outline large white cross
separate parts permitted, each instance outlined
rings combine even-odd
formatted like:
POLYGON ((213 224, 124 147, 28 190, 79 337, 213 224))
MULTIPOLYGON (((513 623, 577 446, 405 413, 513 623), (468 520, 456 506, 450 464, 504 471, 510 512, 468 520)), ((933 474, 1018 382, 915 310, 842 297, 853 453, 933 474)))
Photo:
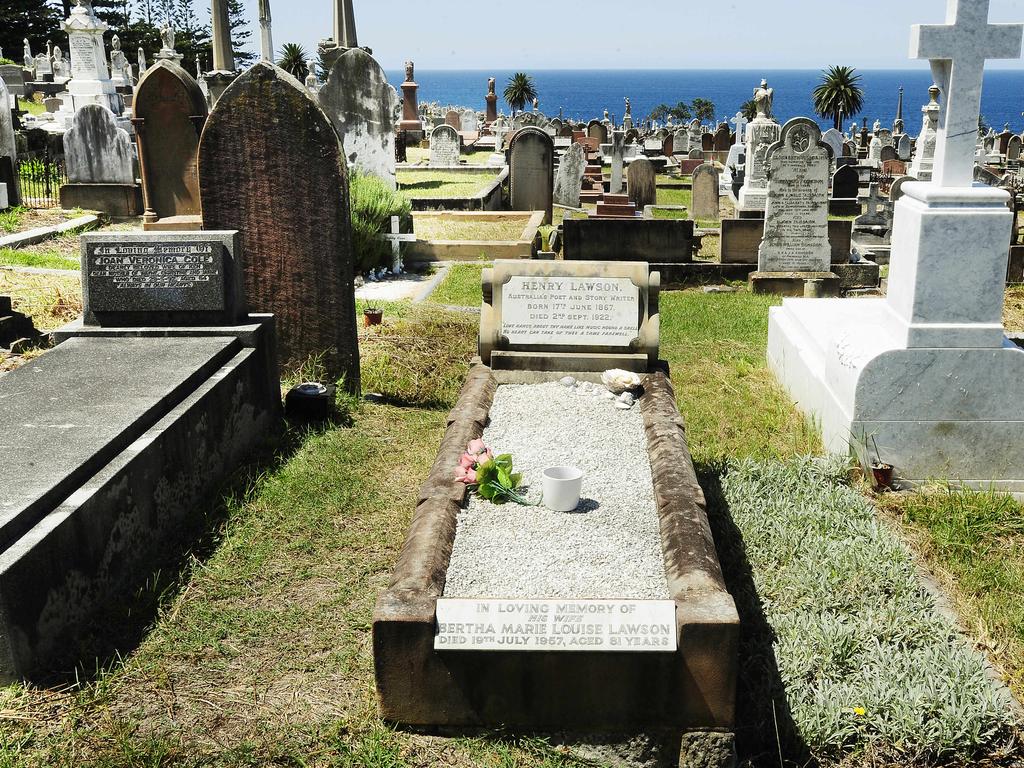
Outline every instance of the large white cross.
POLYGON ((1015 59, 1021 56, 1024 24, 988 24, 990 0, 947 0, 947 25, 914 25, 912 33, 910 58, 930 59, 934 80, 941 90, 944 103, 938 126, 932 183, 944 187, 969 187, 973 184, 974 154, 981 104, 984 65, 987 59, 1015 59))

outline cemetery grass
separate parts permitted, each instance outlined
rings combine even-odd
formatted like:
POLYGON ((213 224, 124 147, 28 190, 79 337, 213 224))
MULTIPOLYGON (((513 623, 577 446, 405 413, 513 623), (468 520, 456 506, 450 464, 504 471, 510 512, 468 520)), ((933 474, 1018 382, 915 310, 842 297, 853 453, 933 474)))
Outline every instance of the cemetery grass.
POLYGON ((410 199, 438 199, 471 197, 481 192, 497 178, 495 173, 484 171, 476 172, 416 171, 405 171, 401 170, 397 172, 398 192, 410 199))
POLYGON ((414 229, 418 239, 432 241, 519 241, 529 221, 530 216, 516 217, 503 217, 496 220, 480 221, 469 218, 449 218, 441 216, 418 216, 414 216, 414 229))
POLYGON ((491 265, 487 264, 458 264, 450 267, 447 276, 429 297, 428 302, 448 306, 471 307, 478 307, 482 304, 481 276, 482 270, 491 265))
POLYGON ((81 280, 78 274, 33 273, 0 268, 0 295, 11 296, 14 310, 30 316, 39 330, 55 330, 80 316, 82 309, 81 280))
POLYGON ((79 217, 84 213, 80 210, 39 209, 20 207, 14 207, 0 213, 0 236, 19 233, 42 227, 61 223, 79 217))

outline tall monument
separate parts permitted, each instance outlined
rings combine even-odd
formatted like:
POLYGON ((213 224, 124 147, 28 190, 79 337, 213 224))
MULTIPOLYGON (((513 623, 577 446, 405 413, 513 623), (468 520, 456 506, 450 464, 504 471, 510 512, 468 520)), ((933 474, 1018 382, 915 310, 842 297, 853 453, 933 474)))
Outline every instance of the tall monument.
POLYGON ((270 0, 259 0, 259 21, 261 37, 261 60, 274 62, 274 52, 272 34, 272 22, 270 0))
POLYGON ((878 446, 878 459, 895 466, 898 476, 911 483, 934 479, 1010 492, 1024 492, 1024 351, 1006 339, 1002 318, 1012 219, 1007 191, 972 183, 985 60, 1020 58, 1024 24, 989 24, 989 0, 947 0, 947 24, 914 26, 910 57, 928 59, 943 103, 939 106, 932 182, 906 182, 895 208, 888 296, 861 300, 791 299, 771 311, 768 355, 771 368, 802 409, 822 425, 824 443, 831 452, 848 453, 851 440, 878 446))
POLYGON ((423 133, 423 126, 419 117, 418 96, 418 86, 414 78, 414 62, 408 60, 405 65, 405 80, 401 85, 403 101, 402 105, 403 111, 402 119, 398 126, 400 131, 409 131, 409 141, 418 141, 422 139, 423 133))
POLYGON ((208 98, 211 108, 217 102, 224 91, 239 74, 236 70, 231 37, 230 18, 227 0, 211 0, 212 42, 212 71, 202 74, 207 88, 208 98))
POLYGON ((124 112, 123 98, 118 94, 108 68, 103 36, 108 29, 108 25, 96 17, 91 6, 79 0, 61 27, 68 35, 71 79, 66 85, 67 93, 61 96, 63 104, 57 118, 69 127, 75 112, 86 104, 99 104, 108 108, 117 116, 124 112))
MULTIPOLYGON (((329 71, 335 61, 347 50, 359 47, 356 29, 353 0, 334 0, 333 39, 320 41, 319 50, 325 70, 329 71)), ((372 49, 364 48, 368 54, 372 54, 372 49)))
POLYGON ((488 92, 485 98, 486 104, 486 112, 485 121, 488 125, 493 123, 498 119, 497 108, 496 82, 495 78, 491 77, 488 82, 488 92))

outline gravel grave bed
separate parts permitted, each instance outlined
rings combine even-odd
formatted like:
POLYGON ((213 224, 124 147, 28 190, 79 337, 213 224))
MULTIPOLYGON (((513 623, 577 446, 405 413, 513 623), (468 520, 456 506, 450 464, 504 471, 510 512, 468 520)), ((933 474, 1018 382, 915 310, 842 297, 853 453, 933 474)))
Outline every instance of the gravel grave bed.
POLYGON ((474 495, 460 513, 444 594, 448 598, 601 599, 669 599, 645 428, 638 403, 631 410, 621 410, 602 394, 604 387, 582 384, 570 388, 556 382, 536 385, 501 385, 497 390, 483 440, 497 454, 512 453, 515 471, 522 473, 525 495, 532 501, 540 500, 542 470, 555 466, 576 466, 584 472, 581 506, 573 513, 555 513, 543 507, 524 507, 514 504, 494 505, 474 495))

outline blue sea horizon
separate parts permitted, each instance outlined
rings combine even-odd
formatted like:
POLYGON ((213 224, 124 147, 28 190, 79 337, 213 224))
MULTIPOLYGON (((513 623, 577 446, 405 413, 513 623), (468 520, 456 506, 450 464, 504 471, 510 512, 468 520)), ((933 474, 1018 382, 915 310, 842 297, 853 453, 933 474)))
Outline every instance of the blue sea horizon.
MULTIPOLYGON (((821 70, 766 69, 640 70, 528 70, 537 85, 541 111, 551 118, 559 114, 582 121, 601 116, 606 108, 617 123, 621 123, 625 97, 630 97, 634 121, 642 120, 659 104, 691 103, 694 98, 708 99, 715 104, 717 120, 732 118, 764 77, 775 90, 774 113, 781 122, 799 116, 814 118, 825 129, 832 123, 813 114, 812 93, 821 79, 821 70)), ((864 109, 856 117, 858 123, 867 118, 869 128, 876 119, 888 128, 895 119, 899 87, 904 87, 904 116, 907 132, 917 135, 922 123, 921 107, 928 102, 928 89, 933 82, 929 69, 859 69, 865 94, 864 109)), ((419 102, 436 102, 484 110, 488 77, 496 77, 500 111, 510 112, 500 95, 513 70, 423 70, 415 72, 419 102)), ((1022 96, 1024 92, 1024 70, 994 69, 986 70, 981 112, 987 123, 1000 132, 1006 122, 1018 134, 1024 127, 1022 96)), ((404 80, 404 71, 387 70, 388 79, 397 89, 404 80)), ((845 117, 844 131, 854 119, 845 117)))

